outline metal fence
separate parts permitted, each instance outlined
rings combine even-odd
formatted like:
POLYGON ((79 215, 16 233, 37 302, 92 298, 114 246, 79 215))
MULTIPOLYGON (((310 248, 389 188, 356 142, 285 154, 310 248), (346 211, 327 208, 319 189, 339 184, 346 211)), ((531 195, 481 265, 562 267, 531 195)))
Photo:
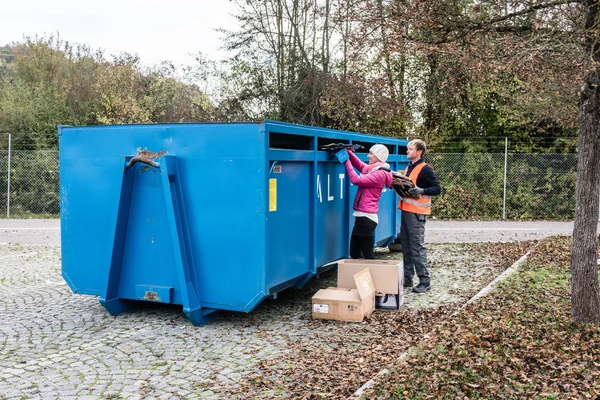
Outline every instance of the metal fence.
POLYGON ((60 210, 59 179, 59 163, 57 151, 36 151, 20 150, 9 151, 0 151, 0 169, 3 173, 0 179, 0 217, 20 218, 41 217, 58 217, 60 210))
MULTIPOLYGON (((435 171, 443 188, 442 194, 434 198, 432 214, 438 218, 465 219, 570 219, 574 218, 577 154, 505 154, 501 153, 433 154, 425 156, 435 171)), ((0 152, 0 218, 58 217, 60 209, 58 151, 5 150, 0 152)))
POLYGON ((439 218, 466 219, 537 219, 562 220, 574 218, 575 203, 577 154, 474 153, 462 154, 439 154, 429 154, 425 157, 437 174, 443 189, 442 194, 433 200, 432 214, 439 218))

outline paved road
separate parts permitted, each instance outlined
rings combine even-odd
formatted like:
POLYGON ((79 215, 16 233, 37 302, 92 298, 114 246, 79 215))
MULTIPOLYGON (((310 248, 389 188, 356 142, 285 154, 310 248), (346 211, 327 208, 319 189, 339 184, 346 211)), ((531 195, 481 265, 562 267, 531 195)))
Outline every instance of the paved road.
MULTIPOLYGON (((443 221, 429 220, 426 226, 426 242, 433 243, 468 242, 504 242, 541 239, 549 236, 560 235, 572 235, 573 229, 573 221, 528 221, 524 222, 518 221, 443 221)), ((600 222, 597 229, 600 231, 600 222)))
MULTIPOLYGON (((502 221, 443 221, 429 220, 426 226, 426 243, 472 242, 504 242, 539 239, 554 235, 571 235, 573 230, 573 222, 540 221, 526 222, 502 221)), ((45 244, 60 245, 60 220, 34 220, 0 219, 0 243, 45 244)), ((600 223, 598 228, 600 232, 600 223)))
POLYGON ((56 219, 0 219, 0 243, 25 244, 43 244, 60 245, 60 220, 56 219))

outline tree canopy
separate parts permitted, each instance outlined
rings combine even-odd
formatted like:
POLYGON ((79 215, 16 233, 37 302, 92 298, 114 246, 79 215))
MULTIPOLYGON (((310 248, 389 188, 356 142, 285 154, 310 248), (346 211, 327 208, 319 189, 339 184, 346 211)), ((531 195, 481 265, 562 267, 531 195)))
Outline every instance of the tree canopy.
POLYGON ((577 32, 581 32, 584 14, 579 1, 545 3, 510 1, 408 1, 374 0, 368 2, 319 0, 236 0, 238 29, 223 32, 223 46, 233 52, 230 58, 217 62, 198 54, 196 65, 176 66, 168 62, 152 67, 144 67, 136 56, 123 54, 107 60, 103 53, 53 37, 31 38, 0 49, 0 132, 36 134, 27 139, 33 149, 57 145, 51 137, 58 124, 88 125, 99 124, 219 121, 257 121, 268 119, 400 137, 423 137, 434 151, 502 151, 505 137, 510 137, 516 151, 573 151, 578 125, 577 97, 580 84, 571 77, 583 75, 584 51, 577 32))

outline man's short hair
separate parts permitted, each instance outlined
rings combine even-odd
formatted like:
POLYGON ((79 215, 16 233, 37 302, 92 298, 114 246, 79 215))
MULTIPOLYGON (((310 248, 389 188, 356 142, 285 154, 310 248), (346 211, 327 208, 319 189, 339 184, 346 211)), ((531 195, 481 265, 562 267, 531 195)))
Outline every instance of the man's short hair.
POLYGON ((414 146, 417 151, 422 151, 422 156, 424 156, 426 154, 427 150, 426 145, 424 141, 420 139, 414 139, 410 141, 407 146, 414 146))

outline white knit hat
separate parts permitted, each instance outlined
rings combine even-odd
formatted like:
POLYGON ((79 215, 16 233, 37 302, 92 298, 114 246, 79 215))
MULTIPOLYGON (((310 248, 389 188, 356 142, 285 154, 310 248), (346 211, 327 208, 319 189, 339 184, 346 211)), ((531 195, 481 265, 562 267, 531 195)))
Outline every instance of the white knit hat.
POLYGON ((378 160, 385 163, 389 155, 389 151, 387 147, 381 144, 375 144, 370 148, 370 152, 375 155, 378 159, 378 160))

